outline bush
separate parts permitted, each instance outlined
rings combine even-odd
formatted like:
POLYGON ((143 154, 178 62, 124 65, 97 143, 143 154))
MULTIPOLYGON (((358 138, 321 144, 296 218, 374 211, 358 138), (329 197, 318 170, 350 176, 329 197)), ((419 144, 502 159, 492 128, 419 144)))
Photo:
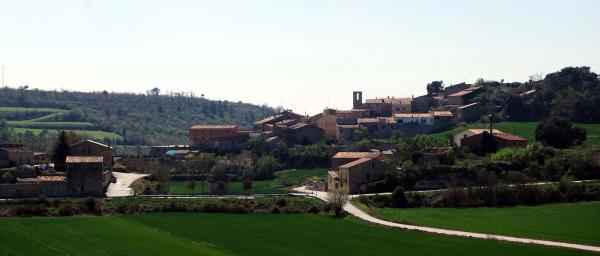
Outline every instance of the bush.
POLYGON ((391 194, 394 206, 398 208, 403 208, 407 207, 407 200, 404 189, 398 185, 391 194))

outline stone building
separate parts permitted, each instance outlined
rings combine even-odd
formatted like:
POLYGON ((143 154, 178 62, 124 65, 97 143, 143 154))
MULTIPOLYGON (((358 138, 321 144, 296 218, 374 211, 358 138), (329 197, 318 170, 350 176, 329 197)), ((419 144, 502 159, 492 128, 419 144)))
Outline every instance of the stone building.
POLYGON ((4 166, 0 166, 2 168, 18 166, 25 165, 30 165, 34 164, 34 151, 23 148, 25 147, 21 144, 0 144, 0 159, 6 159, 4 166))
POLYGON ((211 125, 205 124, 203 125, 194 125, 189 130, 189 141, 191 149, 214 149, 235 150, 243 148, 249 137, 250 132, 246 131, 240 131, 236 125, 211 125))
POLYGON ((323 112, 313 116, 308 119, 308 123, 320 128, 324 131, 325 137, 332 139, 336 138, 336 131, 337 119, 336 110, 331 109, 327 109, 323 112))
POLYGON ((276 114, 270 115, 266 117, 261 120, 254 122, 253 127, 254 132, 263 132, 267 131, 272 130, 274 126, 278 124, 282 124, 287 126, 302 122, 307 122, 307 117, 294 113, 290 110, 286 110, 276 114))
POLYGON ((108 169, 112 169, 113 164, 112 147, 92 140, 86 140, 74 144, 70 146, 70 150, 69 155, 72 156, 103 156, 103 164, 104 168, 108 169))
POLYGON ((471 122, 479 120, 481 118, 482 112, 481 106, 479 102, 475 102, 467 105, 461 106, 456 109, 457 119, 462 122, 471 122))
POLYGON ((66 165, 66 178, 68 190, 71 195, 88 196, 100 196, 104 194, 112 178, 112 174, 110 170, 104 166, 104 160, 102 156, 67 156, 65 163, 66 165))
POLYGON ((454 136, 454 140, 455 144, 459 147, 465 147, 473 149, 477 149, 481 148, 482 142, 482 138, 485 133, 494 135, 494 141, 498 149, 509 147, 527 147, 528 143, 527 140, 521 137, 509 134, 496 129, 470 129, 454 136))
POLYGON ((480 92, 482 91, 482 87, 476 86, 475 87, 471 87, 459 92, 452 94, 448 95, 449 103, 451 105, 464 105, 466 104, 480 92))
POLYGON ((463 82, 458 84, 448 86, 444 88, 444 97, 448 98, 447 97, 452 94, 457 93, 466 89, 470 86, 463 82))
POLYGON ((365 184, 383 180, 385 172, 389 170, 389 166, 383 161, 383 155, 379 152, 340 152, 332 158, 332 169, 328 172, 327 183, 327 188, 329 189, 346 188, 350 194, 355 194, 366 190, 365 184))

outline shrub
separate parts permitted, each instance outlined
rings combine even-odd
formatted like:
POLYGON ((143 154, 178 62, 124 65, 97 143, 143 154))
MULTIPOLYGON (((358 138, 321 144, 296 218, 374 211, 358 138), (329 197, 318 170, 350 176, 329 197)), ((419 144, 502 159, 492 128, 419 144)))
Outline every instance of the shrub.
POLYGON ((393 203, 395 207, 402 208, 407 207, 407 200, 404 189, 402 187, 398 186, 394 189, 394 190, 391 195, 392 197, 393 203))

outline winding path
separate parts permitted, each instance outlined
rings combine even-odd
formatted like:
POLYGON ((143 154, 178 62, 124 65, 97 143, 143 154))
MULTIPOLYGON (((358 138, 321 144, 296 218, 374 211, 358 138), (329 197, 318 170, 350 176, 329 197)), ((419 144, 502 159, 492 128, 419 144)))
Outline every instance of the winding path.
MULTIPOLYGON (((419 231, 437 234, 453 236, 502 241, 553 247, 572 249, 600 253, 600 247, 594 246, 561 242, 524 238, 479 233, 451 230, 412 225, 403 224, 382 220, 371 216, 348 202, 344 207, 344 210, 353 215, 365 221, 385 226, 410 230, 419 231)), ((327 202, 327 192, 306 190, 304 187, 294 189, 298 192, 304 195, 313 196, 327 202)))
POLYGON ((110 184, 107 190, 106 197, 124 197, 133 196, 134 192, 131 186, 135 181, 146 176, 150 176, 148 174, 126 173, 117 172, 113 172, 113 176, 116 178, 116 182, 110 184))

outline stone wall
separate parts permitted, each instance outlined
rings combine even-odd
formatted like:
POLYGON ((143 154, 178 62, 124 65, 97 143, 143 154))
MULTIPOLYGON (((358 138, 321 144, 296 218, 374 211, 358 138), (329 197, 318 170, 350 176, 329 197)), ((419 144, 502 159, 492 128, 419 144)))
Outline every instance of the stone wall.
POLYGON ((43 192, 39 184, 0 184, 0 198, 37 198, 43 192))

